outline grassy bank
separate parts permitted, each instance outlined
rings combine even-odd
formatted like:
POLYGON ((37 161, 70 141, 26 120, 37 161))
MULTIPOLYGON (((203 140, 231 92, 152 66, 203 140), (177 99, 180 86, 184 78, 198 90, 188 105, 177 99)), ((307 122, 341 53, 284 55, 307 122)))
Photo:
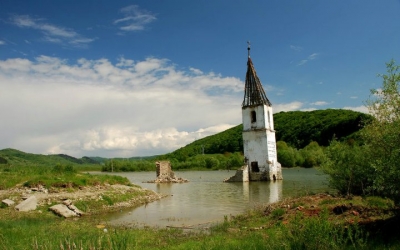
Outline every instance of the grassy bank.
POLYGON ((389 200, 373 197, 368 198, 354 197, 350 199, 332 197, 328 195, 315 195, 286 200, 275 204, 265 205, 254 208, 243 214, 235 217, 226 216, 223 222, 207 230, 199 232, 176 229, 167 229, 112 227, 108 225, 98 216, 89 216, 78 219, 63 219, 55 216, 43 208, 41 210, 27 213, 17 213, 11 208, 0 208, 1 217, 0 224, 0 249, 161 249, 396 249, 400 248, 398 208, 389 200))
POLYGON ((0 173, 2 178, 0 178, 0 190, 11 188, 16 186, 35 187, 39 185, 49 188, 65 187, 76 188, 87 186, 104 185, 105 183, 114 184, 131 185, 128 179, 118 176, 92 175, 79 172, 75 166, 57 164, 51 167, 39 166, 0 166, 0 173))
POLYGON ((0 200, 8 198, 18 198, 33 188, 41 186, 49 190, 49 194, 42 201, 37 210, 29 212, 16 212, 13 207, 0 206, 0 249, 400 249, 400 222, 399 209, 391 200, 374 197, 357 197, 347 198, 333 197, 327 194, 307 196, 288 199, 278 203, 262 205, 249 210, 244 214, 234 217, 228 215, 217 225, 199 232, 186 229, 129 228, 125 226, 109 226, 101 215, 113 209, 123 206, 133 207, 158 198, 152 192, 130 184, 127 179, 119 176, 93 175, 78 172, 69 166, 57 165, 49 168, 35 167, 1 168, 0 200), (66 219, 60 218, 49 211, 49 207, 64 198, 71 199, 76 206, 88 214, 80 218, 66 219))

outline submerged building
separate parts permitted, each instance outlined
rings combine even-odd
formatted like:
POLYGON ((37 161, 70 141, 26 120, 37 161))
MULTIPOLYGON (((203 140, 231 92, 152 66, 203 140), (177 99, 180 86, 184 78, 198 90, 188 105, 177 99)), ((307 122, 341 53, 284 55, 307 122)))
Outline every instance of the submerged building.
POLYGON ((252 61, 250 57, 250 44, 248 50, 247 72, 245 81, 244 96, 242 104, 242 116, 243 132, 242 132, 244 152, 245 164, 241 169, 237 171, 236 175, 225 181, 259 181, 282 180, 282 172, 280 163, 277 160, 277 155, 275 134, 273 117, 272 104, 268 99, 261 83, 257 75, 252 61))

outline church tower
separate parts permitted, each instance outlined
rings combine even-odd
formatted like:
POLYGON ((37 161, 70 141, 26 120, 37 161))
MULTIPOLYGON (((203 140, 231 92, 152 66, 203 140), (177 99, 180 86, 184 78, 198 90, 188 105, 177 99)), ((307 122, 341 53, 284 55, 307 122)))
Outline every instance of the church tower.
POLYGON ((272 108, 272 104, 268 99, 257 75, 250 56, 250 44, 248 44, 248 53, 247 70, 245 82, 244 95, 242 106, 242 114, 243 132, 242 132, 245 162, 248 167, 250 181, 263 181, 278 180, 282 179, 281 165, 277 160, 276 143, 272 108))

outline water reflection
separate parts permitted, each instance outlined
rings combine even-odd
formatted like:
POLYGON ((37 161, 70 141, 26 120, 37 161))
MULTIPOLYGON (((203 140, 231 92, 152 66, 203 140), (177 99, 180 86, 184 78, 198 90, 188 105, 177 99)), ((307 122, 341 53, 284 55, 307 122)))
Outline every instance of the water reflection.
POLYGON ((272 182, 271 181, 269 186, 270 192, 270 196, 269 203, 273 203, 278 201, 282 199, 282 191, 283 191, 282 187, 283 181, 281 180, 277 180, 279 181, 272 182))
POLYGON ((283 169, 284 181, 266 182, 230 183, 221 182, 226 178, 233 174, 227 171, 199 171, 178 172, 178 176, 189 180, 189 183, 177 183, 173 184, 163 183, 141 183, 153 179, 155 174, 150 172, 134 173, 120 173, 118 174, 127 177, 130 181, 143 187, 169 196, 161 200, 136 208, 109 215, 108 220, 110 224, 122 224, 158 226, 160 227, 171 226, 189 226, 203 223, 219 221, 223 220, 225 215, 235 215, 243 212, 255 205, 277 202, 285 196, 297 195, 301 190, 307 190, 315 192, 319 192, 327 190, 326 181, 326 177, 319 174, 315 169, 283 169))

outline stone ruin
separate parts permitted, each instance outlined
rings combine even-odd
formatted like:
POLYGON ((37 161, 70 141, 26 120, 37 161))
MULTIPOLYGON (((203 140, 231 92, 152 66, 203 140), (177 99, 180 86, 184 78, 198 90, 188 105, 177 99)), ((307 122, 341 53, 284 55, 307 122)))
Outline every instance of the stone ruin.
POLYGON ((231 177, 224 180, 224 182, 249 182, 249 174, 248 167, 249 166, 245 165, 241 167, 241 168, 236 171, 235 175, 231 177))
POLYGON ((188 182, 188 180, 178 177, 176 177, 174 172, 172 171, 170 162, 168 161, 158 161, 154 164, 156 164, 156 171, 157 177, 156 179, 152 181, 148 181, 148 183, 183 183, 188 182))

